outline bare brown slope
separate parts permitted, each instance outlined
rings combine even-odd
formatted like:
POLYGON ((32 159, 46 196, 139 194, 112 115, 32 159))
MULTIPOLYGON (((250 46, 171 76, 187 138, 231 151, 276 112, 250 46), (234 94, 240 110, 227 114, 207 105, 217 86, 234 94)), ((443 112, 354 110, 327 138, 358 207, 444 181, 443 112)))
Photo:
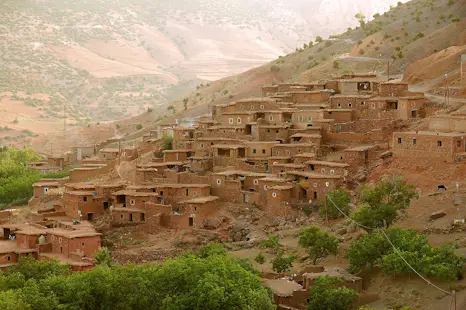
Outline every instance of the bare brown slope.
POLYGON ((413 84, 428 81, 458 69, 458 62, 460 59, 462 54, 466 54, 466 45, 461 46, 453 46, 418 61, 414 62, 408 66, 404 74, 403 80, 413 84))

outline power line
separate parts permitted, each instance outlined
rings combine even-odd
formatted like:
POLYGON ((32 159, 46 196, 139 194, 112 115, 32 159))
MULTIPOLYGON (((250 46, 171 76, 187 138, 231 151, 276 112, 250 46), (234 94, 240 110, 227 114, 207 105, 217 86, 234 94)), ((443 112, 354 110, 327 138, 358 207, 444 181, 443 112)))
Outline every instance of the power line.
MULTIPOLYGON (((395 252, 408 266, 412 271, 416 274, 429 285, 433 286, 433 287, 442 292, 448 295, 455 295, 454 291, 450 292, 447 291, 437 286, 431 282, 423 276, 410 265, 391 241, 387 235, 384 229, 379 229, 393 248, 395 252)), ((353 222, 354 223, 362 228, 372 230, 377 228, 372 228, 359 223, 350 217, 337 206, 333 201, 327 194, 326 196, 338 211, 353 222)))

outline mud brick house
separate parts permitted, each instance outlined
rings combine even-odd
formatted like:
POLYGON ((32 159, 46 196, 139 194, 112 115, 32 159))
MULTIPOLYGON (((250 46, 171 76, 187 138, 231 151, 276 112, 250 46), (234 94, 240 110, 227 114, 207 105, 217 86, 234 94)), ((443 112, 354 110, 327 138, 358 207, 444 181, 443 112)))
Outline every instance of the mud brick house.
POLYGON ((288 141, 290 124, 285 124, 283 125, 258 125, 256 130, 252 133, 252 137, 256 140, 263 141, 273 141, 285 143, 288 141))
POLYGON ((424 160, 424 161, 435 160, 450 163, 461 160, 466 157, 466 133, 445 132, 425 131, 419 131, 417 132, 397 132, 393 133, 392 149, 394 157, 417 161, 424 160))
POLYGON ((324 174, 316 172, 307 172, 293 171, 291 172, 286 172, 284 173, 290 181, 296 182, 299 186, 295 188, 295 192, 294 194, 297 200, 304 202, 312 201, 313 202, 324 201, 326 193, 333 191, 342 186, 344 181, 343 176, 337 175, 324 174))
POLYGON ((138 158, 138 148, 123 148, 121 149, 120 150, 120 155, 119 155, 122 161, 130 161, 134 160, 138 158))
POLYGON ((272 156, 294 156, 299 154, 308 153, 312 153, 316 151, 316 145, 312 143, 293 143, 291 144, 277 144, 272 147, 272 156))
POLYGON ((146 216, 145 211, 140 209, 128 207, 113 207, 111 210, 112 220, 112 224, 116 225, 139 224, 145 223, 146 216))
POLYGON ((97 152, 96 147, 95 145, 91 145, 87 146, 76 146, 72 147, 72 153, 75 160, 80 161, 83 159, 88 158, 95 156, 97 152))
POLYGON ((241 158, 246 158, 246 154, 247 146, 239 144, 220 144, 211 146, 213 152, 214 166, 234 166, 236 159, 241 158))
POLYGON ((219 197, 213 196, 206 196, 202 197, 198 197, 178 202, 177 205, 177 214, 181 214, 185 215, 176 217, 171 220, 172 224, 178 228, 197 227, 203 228, 208 220, 216 217, 219 213, 219 207, 218 203, 219 197))
POLYGON ((266 191, 266 204, 258 203, 263 207, 266 212, 272 216, 286 218, 291 218, 295 217, 296 210, 292 208, 292 203, 295 202, 293 198, 293 190, 294 186, 290 185, 276 185, 269 187, 266 191))
POLYGON ((291 101, 295 103, 318 103, 328 101, 332 92, 327 90, 307 91, 296 91, 290 90, 291 97, 291 101))
POLYGON ((60 183, 59 182, 51 181, 40 181, 33 184, 34 193, 33 196, 34 198, 38 198, 49 195, 49 191, 52 192, 57 189, 61 187, 60 183))
POLYGON ((93 261, 92 256, 99 248, 101 244, 100 237, 101 234, 96 232, 93 228, 87 225, 75 225, 66 229, 62 228, 39 228, 31 224, 6 224, 1 226, 3 234, 0 243, 0 269, 3 269, 17 262, 20 256, 31 256, 40 260, 56 259, 65 264, 70 265, 70 268, 75 271, 88 269, 93 266, 93 261), (9 239, 13 236, 13 240, 9 239))
POLYGON ((101 197, 104 210, 105 210, 109 209, 113 197, 113 193, 122 190, 126 187, 124 184, 120 184, 118 183, 116 184, 100 184, 96 185, 95 190, 97 196, 101 197))
POLYGON ((303 171, 308 167, 304 164, 288 163, 277 163, 272 165, 268 167, 272 174, 278 175, 281 173, 292 171, 303 171))
POLYGON ((101 159, 110 160, 114 160, 118 158, 119 150, 120 149, 110 148, 105 148, 98 151, 98 157, 101 159))
POLYGON ((74 219, 81 220, 79 219, 93 220, 97 216, 102 215, 104 211, 104 207, 102 197, 98 196, 95 191, 65 191, 63 196, 64 208, 66 215, 74 219))
POLYGON ((163 161, 166 162, 182 162, 187 161, 188 157, 191 157, 193 154, 192 150, 180 149, 176 149, 178 150, 164 150, 163 153, 163 161))
POLYGON ((302 133, 298 133, 291 136, 290 137, 290 142, 293 143, 299 143, 304 144, 302 143, 309 144, 314 144, 317 148, 320 147, 321 142, 323 137, 319 134, 310 134, 302 133))
POLYGON ((311 160, 307 162, 308 166, 308 170, 317 172, 326 175, 324 174, 333 175, 337 175, 345 177, 348 176, 350 164, 343 163, 324 161, 311 160))

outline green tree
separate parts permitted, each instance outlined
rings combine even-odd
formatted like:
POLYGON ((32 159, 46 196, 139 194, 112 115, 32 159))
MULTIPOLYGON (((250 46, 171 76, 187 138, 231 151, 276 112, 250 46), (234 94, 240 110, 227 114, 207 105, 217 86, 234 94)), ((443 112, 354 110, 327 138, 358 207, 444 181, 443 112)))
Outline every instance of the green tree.
POLYGON ((391 275, 400 274, 411 274, 412 271, 400 256, 400 255, 416 270, 425 276, 432 277, 442 280, 454 280, 458 278, 463 270, 464 264, 464 259, 455 253, 455 246, 448 244, 435 248, 428 244, 428 241, 425 235, 419 234, 414 230, 410 229, 403 229, 396 227, 385 229, 385 234, 399 252, 395 250, 388 241, 382 231, 376 231, 370 234, 365 235, 356 241, 352 242, 347 252, 346 257, 349 261, 351 266, 351 271, 355 272, 380 266, 385 274, 391 275))
POLYGON ((316 264, 318 259, 323 258, 331 254, 336 255, 338 252, 338 240, 332 235, 325 231, 320 230, 317 226, 313 225, 305 228, 300 231, 299 239, 299 243, 301 247, 307 249, 309 255, 312 260, 314 265, 316 264))
POLYGON ((165 135, 162 139, 162 149, 165 150, 172 150, 173 146, 172 147, 173 141, 173 137, 168 135, 165 135))
POLYGON ((361 13, 357 13, 355 16, 355 17, 358 21, 361 27, 363 28, 365 27, 365 23, 364 19, 367 18, 361 13))
POLYGON ((317 36, 315 40, 315 42, 320 43, 324 40, 323 39, 321 36, 317 36))
POLYGON ((184 108, 185 112, 187 110, 187 106, 189 101, 189 98, 185 97, 183 100, 184 108))
POLYGON ((176 110, 174 106, 172 105, 168 106, 167 109, 168 111, 172 110, 174 115, 176 112, 176 110))
POLYGON ((315 281, 311 289, 309 301, 307 308, 309 310, 326 310, 330 309, 335 310, 351 310, 355 308, 358 296, 358 294, 355 290, 340 286, 343 282, 342 278, 325 276, 326 277, 318 277, 315 281))
POLYGON ((271 262, 272 262, 272 267, 275 272, 279 273, 286 272, 290 271, 292 267, 292 263, 295 259, 295 256, 290 255, 285 257, 281 251, 271 262))
POLYGON ((312 46, 313 48, 314 42, 313 41, 310 41, 308 45, 310 49, 312 46))
POLYGON ((97 265, 108 266, 108 267, 112 266, 113 262, 112 263, 112 258, 109 251, 107 247, 100 247, 98 251, 93 255, 95 265, 96 264, 97 265))
MULTIPOLYGON (((329 219, 335 219, 343 216, 339 210, 335 206, 335 205, 342 211, 346 214, 350 213, 349 212, 350 195, 342 188, 340 188, 332 192, 327 193, 327 211, 329 219)), ((320 213, 323 218, 326 216, 326 210, 323 204, 320 209, 320 213)))
POLYGON ((265 240, 261 240, 259 244, 259 247, 262 248, 266 248, 271 249, 273 253, 275 253, 279 250, 280 246, 280 238, 276 235, 272 234, 268 234, 267 239, 265 240))
POLYGON ((136 127, 137 130, 141 130, 143 127, 143 125, 142 124, 138 124, 136 127))
POLYGON ((261 251, 260 253, 256 255, 254 259, 259 265, 263 265, 264 264, 266 260, 265 257, 261 251))

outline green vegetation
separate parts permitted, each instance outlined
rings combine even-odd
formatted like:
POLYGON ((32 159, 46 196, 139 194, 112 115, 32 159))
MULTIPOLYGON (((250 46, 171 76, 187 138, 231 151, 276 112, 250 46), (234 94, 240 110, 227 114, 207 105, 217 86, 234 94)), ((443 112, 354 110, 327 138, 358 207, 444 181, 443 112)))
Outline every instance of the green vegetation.
MULTIPOLYGON (((343 216, 339 210, 334 206, 334 204, 338 206, 338 208, 346 214, 350 213, 349 212, 350 195, 342 188, 340 189, 327 193, 327 214, 329 219, 335 219, 343 216)), ((325 207, 323 204, 320 209, 320 213, 322 218, 326 218, 326 212, 325 207)))
POLYGON ((315 42, 320 43, 324 40, 323 39, 321 36, 317 36, 315 40, 315 42))
POLYGON ((173 137, 167 135, 163 137, 162 148, 164 150, 172 150, 173 146, 172 147, 173 141, 173 137))
POLYGON ((280 240, 278 236, 273 234, 268 234, 268 239, 264 240, 261 240, 260 244, 259 245, 260 248, 269 249, 271 249, 273 253, 277 253, 279 251, 280 245, 280 240))
POLYGON ((278 273, 288 272, 290 271, 292 267, 292 263, 295 259, 295 256, 291 255, 285 257, 282 251, 280 251, 275 258, 271 261, 273 270, 278 273))
POLYGON ((390 226, 398 217, 400 212, 404 212, 410 205, 411 200, 416 199, 420 196, 413 184, 407 184, 402 178, 383 178, 380 183, 374 186, 365 185, 361 188, 359 200, 360 204, 359 209, 350 215, 355 221, 365 226, 372 228, 390 226))
POLYGON ((143 126, 142 124, 138 124, 137 126, 136 124, 136 129, 139 130, 140 130, 144 127, 143 126))
POLYGON ((55 262, 42 262, 29 258, 21 258, 19 263, 0 275, 0 308, 11 310, 23 309, 46 310, 71 309, 222 309, 276 309, 268 290, 261 285, 260 278, 250 264, 243 260, 237 259, 225 252, 205 250, 202 255, 188 252, 176 258, 165 261, 163 265, 155 264, 116 266, 101 265, 89 271, 70 274, 68 268, 55 262))
POLYGON ((107 247, 101 247, 93 256, 95 264, 97 265, 111 267, 113 263, 112 260, 110 253, 107 247))
POLYGON ((280 71, 280 66, 278 66, 274 64, 274 65, 271 66, 270 70, 274 72, 276 72, 280 71))
POLYGON ((357 300, 358 294, 355 290, 345 287, 341 287, 342 279, 335 277, 318 277, 315 281, 311 290, 309 301, 307 308, 309 310, 326 310, 330 309, 335 310, 350 310, 355 308, 357 300))
POLYGON ((24 203, 32 197, 33 191, 32 184, 38 181, 42 178, 60 178, 68 176, 69 172, 66 170, 50 173, 42 175, 37 171, 28 167, 26 163, 36 161, 40 159, 33 150, 25 148, 20 150, 4 147, 0 149, 0 209, 10 203, 15 204, 24 203))
MULTIPOLYGON (((412 229, 403 229, 395 227, 384 230, 387 236, 410 265, 424 276, 436 278, 442 280, 455 280, 459 278, 464 266, 464 259, 456 254, 454 245, 445 244, 437 248, 435 248, 428 244, 426 236, 418 233, 412 229)), ((350 263, 353 272, 376 267, 381 267, 383 272, 388 275, 405 274, 411 274, 412 271, 393 248, 385 237, 382 231, 374 231, 373 233, 364 235, 356 241, 352 242, 346 256, 350 263)))
POLYGON ((338 240, 332 235, 316 226, 310 226, 301 230, 299 238, 299 245, 304 248, 307 249, 309 256, 312 260, 314 265, 316 264, 318 259, 323 258, 329 255, 336 255, 338 252, 338 240))
POLYGON ((260 265, 264 264, 266 260, 265 257, 261 251, 259 254, 255 256, 254 261, 258 263, 260 265))

